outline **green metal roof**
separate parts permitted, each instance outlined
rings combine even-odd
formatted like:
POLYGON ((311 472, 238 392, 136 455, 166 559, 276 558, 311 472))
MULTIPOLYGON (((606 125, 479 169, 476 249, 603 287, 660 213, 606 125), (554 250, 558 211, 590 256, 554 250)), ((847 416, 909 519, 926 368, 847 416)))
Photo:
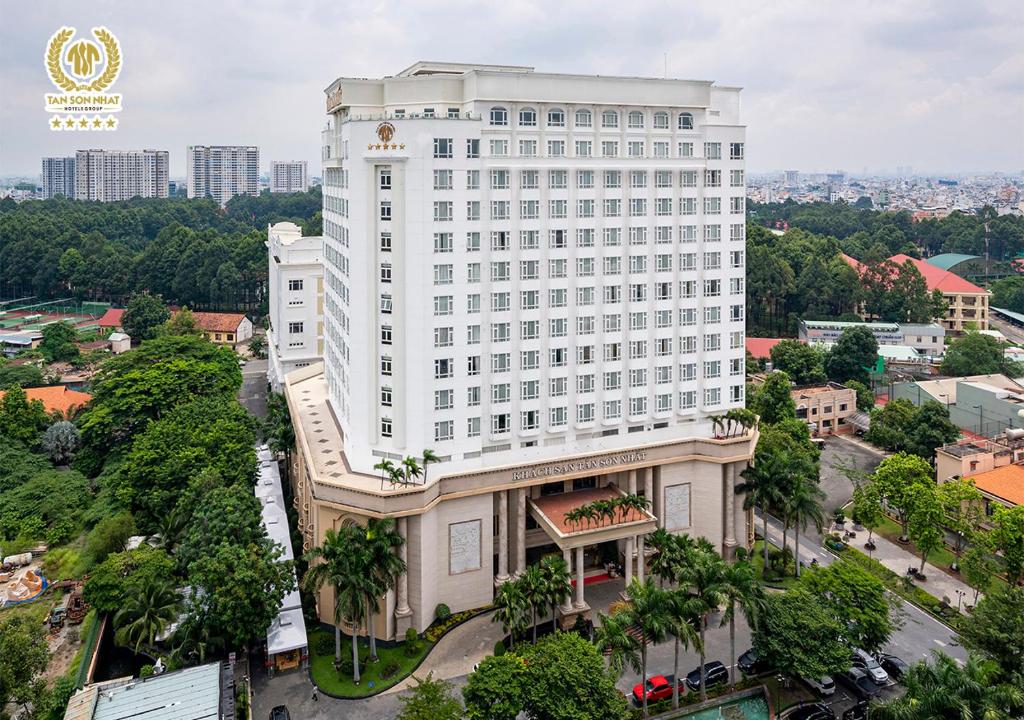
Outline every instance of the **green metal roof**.
POLYGON ((925 261, 943 270, 949 271, 955 266, 965 261, 979 258, 979 256, 957 253, 943 253, 926 259, 925 261))

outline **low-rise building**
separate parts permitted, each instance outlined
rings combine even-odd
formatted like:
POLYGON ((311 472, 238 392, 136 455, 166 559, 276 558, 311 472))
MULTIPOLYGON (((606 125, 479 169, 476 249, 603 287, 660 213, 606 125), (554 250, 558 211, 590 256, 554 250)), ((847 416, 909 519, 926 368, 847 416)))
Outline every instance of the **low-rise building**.
MULTIPOLYGON (((63 385, 48 386, 24 389, 28 402, 37 401, 41 402, 47 414, 57 414, 66 418, 71 418, 91 400, 92 396, 88 393, 73 390, 63 385)), ((0 401, 5 395, 7 391, 0 391, 0 401)))
POLYGON ((108 308, 98 320, 98 324, 101 330, 118 332, 123 331, 122 319, 125 312, 124 308, 108 308))
POLYGON ((948 406, 951 421, 960 429, 985 437, 991 437, 1008 428, 1024 428, 1024 385, 999 373, 958 378, 947 378, 935 380, 893 384, 891 394, 892 399, 904 398, 918 407, 930 399, 948 406))
POLYGON ((1002 435, 992 439, 965 439, 936 449, 935 460, 937 482, 941 483, 956 477, 967 477, 1015 463, 1024 461, 1024 433, 1016 430, 1010 430, 1002 435))
POLYGON ((193 314, 197 325, 208 339, 215 343, 234 346, 250 339, 253 333, 253 324, 244 314, 232 313, 194 312, 193 314))
POLYGON ((912 324, 877 322, 845 322, 829 320, 800 320, 798 327, 798 336, 801 341, 812 344, 837 342, 845 330, 854 327, 863 327, 871 331, 880 346, 903 346, 912 348, 921 355, 933 357, 942 355, 944 351, 945 337, 945 329, 937 323, 921 324, 912 324))
POLYGON ((856 393, 853 389, 831 382, 824 385, 793 389, 791 395, 796 406, 797 417, 807 422, 814 436, 828 435, 852 431, 853 427, 847 424, 847 419, 857 411, 856 402, 856 393))
POLYGON ((1024 504, 1024 467, 1020 464, 1012 464, 979 473, 970 477, 976 487, 981 493, 984 499, 984 512, 986 519, 994 514, 995 509, 1000 506, 1010 508, 1024 504))

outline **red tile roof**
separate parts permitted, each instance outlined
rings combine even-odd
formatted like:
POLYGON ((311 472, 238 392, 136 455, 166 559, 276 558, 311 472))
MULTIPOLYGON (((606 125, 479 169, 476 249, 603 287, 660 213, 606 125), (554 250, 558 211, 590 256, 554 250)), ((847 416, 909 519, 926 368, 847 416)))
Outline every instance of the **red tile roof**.
POLYGON ((781 338, 754 338, 748 337, 745 341, 746 350, 752 354, 756 359, 770 359, 770 350, 781 341, 781 338))
POLYGON ((944 293, 954 294, 965 293, 986 293, 985 290, 951 272, 937 267, 925 261, 913 258, 903 254, 897 254, 888 259, 899 265, 903 265, 908 261, 912 262, 925 279, 929 290, 937 289, 944 293))
POLYGON ((122 319, 125 309, 109 308, 99 320, 98 323, 100 327, 108 327, 112 328, 121 327, 122 319))
POLYGON ((640 521, 649 519, 646 515, 632 508, 627 509, 617 508, 615 517, 610 520, 598 520, 589 525, 585 524, 578 526, 569 523, 565 518, 565 513, 576 508, 589 504, 597 500, 609 500, 623 496, 621 492, 613 487, 602 487, 540 497, 532 500, 534 507, 550 521, 563 535, 586 529, 598 529, 599 527, 640 521))
POLYGON ((206 331, 217 332, 228 332, 232 333, 236 332, 239 326, 246 318, 245 314, 229 313, 193 312, 196 323, 200 328, 206 331))
POLYGON ((848 255, 843 252, 841 255, 844 261, 845 261, 855 270, 859 273, 863 266, 859 261, 848 255))
MULTIPOLYGON (((63 385, 24 389, 29 401, 40 400, 48 413, 56 411, 66 415, 72 407, 82 408, 90 401, 92 396, 87 393, 71 390, 63 385)), ((5 391, 0 391, 0 399, 5 395, 5 391)))
POLYGON ((1024 467, 1015 464, 1011 464, 971 476, 970 478, 979 490, 1007 501, 1015 505, 1024 505, 1024 467))

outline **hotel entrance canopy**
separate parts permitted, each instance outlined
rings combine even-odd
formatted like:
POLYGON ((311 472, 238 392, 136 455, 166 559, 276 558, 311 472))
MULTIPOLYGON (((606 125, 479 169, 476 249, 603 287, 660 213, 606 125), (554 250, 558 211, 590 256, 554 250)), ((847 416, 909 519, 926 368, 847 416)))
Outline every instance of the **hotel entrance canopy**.
POLYGON ((584 519, 577 521, 568 520, 565 514, 598 501, 607 501, 626 496, 614 486, 551 495, 528 500, 531 515, 560 549, 567 550, 608 541, 624 539, 653 532, 657 526, 657 519, 648 511, 631 508, 615 507, 612 517, 597 517, 591 520, 584 519))

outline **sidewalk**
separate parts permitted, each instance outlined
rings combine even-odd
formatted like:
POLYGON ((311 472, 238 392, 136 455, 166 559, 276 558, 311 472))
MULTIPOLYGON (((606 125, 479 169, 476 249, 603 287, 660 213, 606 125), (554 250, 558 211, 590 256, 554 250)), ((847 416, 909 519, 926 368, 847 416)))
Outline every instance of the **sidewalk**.
MULTIPOLYGON (((877 549, 870 554, 863 547, 867 539, 867 531, 860 531, 851 545, 879 562, 888 569, 903 577, 909 567, 920 568, 920 557, 911 553, 906 549, 875 534, 873 539, 877 549)), ((926 563, 924 572, 928 579, 925 583, 915 581, 916 585, 938 599, 948 598, 951 605, 956 606, 958 598, 956 590, 964 592, 964 603, 973 600, 974 590, 960 580, 954 578, 930 563, 926 563)), ((822 548, 809 544, 801 533, 800 556, 806 566, 815 557, 821 565, 829 565, 836 557, 822 548)), ((782 538, 781 522, 769 515, 769 541, 778 548, 781 544, 782 538)), ((793 536, 792 527, 787 535, 787 542, 792 548, 793 536)), ((758 530, 762 530, 762 521, 759 515, 756 524, 758 530)), ((961 612, 966 614, 966 610, 961 602, 961 612)))

